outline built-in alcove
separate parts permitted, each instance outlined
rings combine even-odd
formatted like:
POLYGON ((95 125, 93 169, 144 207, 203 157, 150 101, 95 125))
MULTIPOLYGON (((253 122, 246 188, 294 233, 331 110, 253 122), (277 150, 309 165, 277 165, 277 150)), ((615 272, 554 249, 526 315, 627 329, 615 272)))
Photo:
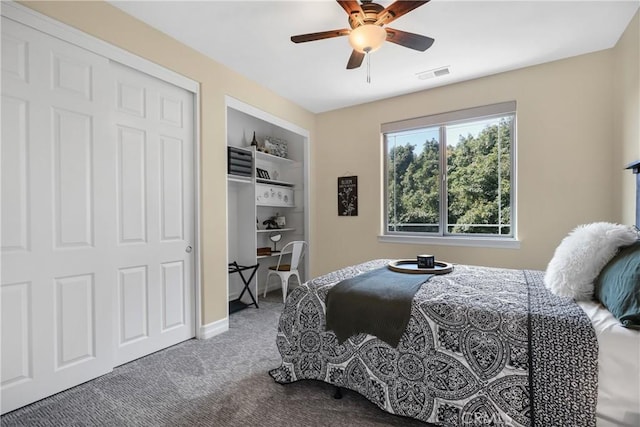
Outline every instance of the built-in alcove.
MULTIPOLYGON (((309 215, 308 208, 308 173, 309 135, 308 131, 231 97, 227 97, 227 145, 241 150, 251 156, 252 165, 250 176, 228 172, 227 200, 228 218, 228 263, 236 261, 240 265, 261 264, 250 286, 255 298, 262 294, 265 287, 268 267, 277 264, 278 257, 276 253, 264 254, 264 248, 281 249, 286 243, 296 240, 308 240, 309 215), (278 229, 268 229, 264 222, 275 217, 284 218, 284 225, 280 224, 278 229), (286 143, 286 157, 270 154, 282 152, 273 147, 275 143, 281 148, 286 143), (282 239, 275 243, 269 238, 279 233, 282 239), (259 146, 251 146, 254 134, 259 146), (265 146, 270 153, 263 152, 266 139, 270 142, 265 146), (259 256, 258 248, 263 248, 259 256)), ((237 299, 245 287, 238 274, 229 275, 228 296, 230 301, 237 299)), ((301 267, 301 275, 304 281, 308 268, 308 252, 301 267)), ((268 289, 280 287, 273 278, 268 289)), ((242 300, 248 304, 252 301, 245 295, 242 300)))

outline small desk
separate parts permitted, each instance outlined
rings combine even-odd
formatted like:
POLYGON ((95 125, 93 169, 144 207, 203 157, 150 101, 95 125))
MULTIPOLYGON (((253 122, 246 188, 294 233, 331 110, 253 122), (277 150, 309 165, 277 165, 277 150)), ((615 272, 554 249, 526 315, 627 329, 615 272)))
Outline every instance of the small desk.
POLYGON ((290 251, 286 252, 277 251, 273 252, 273 250, 270 255, 260 255, 256 257, 259 259, 274 257, 277 257, 281 255, 290 255, 291 253, 290 251))
POLYGON ((250 284, 256 273, 259 267, 259 263, 249 266, 240 265, 235 261, 228 264, 228 274, 238 273, 242 280, 244 287, 240 295, 237 299, 229 301, 229 314, 233 313, 253 305, 257 308, 259 308, 258 304, 250 288, 250 284), (253 302, 249 304, 242 302, 241 299, 246 291, 253 302), (250 271, 250 275, 248 280, 243 273, 245 271, 250 271))

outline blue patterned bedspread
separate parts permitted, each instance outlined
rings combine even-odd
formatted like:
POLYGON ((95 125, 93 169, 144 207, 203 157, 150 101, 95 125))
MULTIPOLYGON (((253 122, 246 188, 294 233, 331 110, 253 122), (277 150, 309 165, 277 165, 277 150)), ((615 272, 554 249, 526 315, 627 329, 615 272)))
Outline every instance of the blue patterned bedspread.
POLYGON ((314 279, 295 289, 288 298, 279 322, 277 345, 283 360, 281 366, 269 372, 276 381, 283 384, 305 379, 319 380, 356 391, 386 411, 443 426, 478 425, 517 426, 594 426, 597 395, 597 340, 589 319, 571 299, 554 296, 544 287, 541 272, 457 265, 452 273, 433 277, 416 293, 408 326, 397 347, 393 347, 371 335, 357 334, 340 345, 332 331, 325 331, 325 300, 328 290, 340 281, 387 264, 391 260, 376 260, 342 269, 314 279))

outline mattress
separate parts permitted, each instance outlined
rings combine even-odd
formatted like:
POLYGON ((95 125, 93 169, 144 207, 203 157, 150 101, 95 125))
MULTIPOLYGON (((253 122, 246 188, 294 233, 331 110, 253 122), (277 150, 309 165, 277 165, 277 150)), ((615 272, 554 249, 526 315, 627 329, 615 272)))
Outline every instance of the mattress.
POLYGON ((579 302, 578 304, 590 318, 596 333, 599 345, 598 366, 599 373, 598 390, 598 398, 596 411, 597 427, 625 426, 634 427, 640 426, 640 331, 624 328, 616 318, 599 303, 591 302, 579 302))

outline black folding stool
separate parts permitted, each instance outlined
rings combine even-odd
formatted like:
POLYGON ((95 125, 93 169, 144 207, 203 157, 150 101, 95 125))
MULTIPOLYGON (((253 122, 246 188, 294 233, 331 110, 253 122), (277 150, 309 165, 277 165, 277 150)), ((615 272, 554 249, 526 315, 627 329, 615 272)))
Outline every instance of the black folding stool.
POLYGON ((254 265, 250 266, 239 265, 236 261, 228 264, 228 274, 237 273, 240 275, 244 288, 238 298, 229 302, 229 314, 233 313, 253 305, 257 308, 259 308, 258 304, 250 288, 250 284, 255 275, 256 274, 260 264, 258 263, 254 265), (253 302, 249 304, 242 302, 241 299, 246 291, 253 302), (249 278, 247 279, 242 272, 248 270, 252 270, 249 278))

